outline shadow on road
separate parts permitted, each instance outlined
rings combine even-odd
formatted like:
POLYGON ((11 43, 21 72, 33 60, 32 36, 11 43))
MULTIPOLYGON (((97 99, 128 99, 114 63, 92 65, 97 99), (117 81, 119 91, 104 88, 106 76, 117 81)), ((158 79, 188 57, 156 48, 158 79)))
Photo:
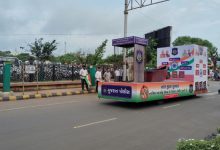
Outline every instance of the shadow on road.
POLYGON ((106 100, 100 100, 102 101, 101 104, 102 105, 114 107, 117 107, 127 109, 132 109, 134 110, 139 109, 152 108, 157 107, 162 105, 166 105, 170 104, 170 105, 174 104, 193 100, 197 100, 201 98, 201 96, 192 96, 188 97, 183 97, 170 99, 164 100, 153 101, 138 103, 124 102, 120 101, 108 100, 104 101, 106 100))

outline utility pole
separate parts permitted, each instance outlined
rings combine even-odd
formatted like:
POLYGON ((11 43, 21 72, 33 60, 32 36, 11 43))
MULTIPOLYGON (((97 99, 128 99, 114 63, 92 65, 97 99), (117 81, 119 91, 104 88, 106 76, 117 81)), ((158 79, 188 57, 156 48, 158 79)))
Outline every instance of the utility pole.
POLYGON ((124 37, 127 37, 127 30, 128 16, 128 9, 129 3, 128 5, 128 0, 125 0, 125 5, 124 18, 124 37))
POLYGON ((66 40, 64 44, 65 44, 64 54, 65 53, 66 54, 67 53, 66 48, 66 40))
MULTIPOLYGON (((128 5, 128 0, 125 0, 125 4, 124 17, 124 37, 127 37, 127 31, 128 17, 128 9, 129 3, 128 5)), ((126 63, 126 59, 127 49, 125 48, 123 48, 123 63, 124 61, 123 68, 123 81, 126 81, 127 72, 126 63)))
MULTIPOLYGON (((124 37, 127 37, 128 25, 128 12, 132 10, 141 8, 157 4, 162 3, 170 0, 160 0, 162 1, 154 0, 125 0, 125 4, 124 17, 124 37)), ((127 51, 125 47, 123 50, 123 63, 124 61, 123 70, 123 81, 126 81, 126 75, 127 77, 126 68, 126 55, 127 51)))

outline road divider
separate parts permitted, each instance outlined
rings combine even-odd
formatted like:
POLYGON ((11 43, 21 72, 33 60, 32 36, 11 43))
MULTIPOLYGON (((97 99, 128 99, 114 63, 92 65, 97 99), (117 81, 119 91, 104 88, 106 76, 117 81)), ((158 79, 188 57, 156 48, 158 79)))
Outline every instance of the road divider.
POLYGON ((34 99, 47 98, 51 97, 64 96, 77 95, 88 94, 95 93, 95 90, 85 91, 77 90, 79 91, 75 91, 59 92, 48 92, 37 94, 22 95, 18 96, 8 96, 0 97, 0 101, 10 101, 23 100, 34 99))

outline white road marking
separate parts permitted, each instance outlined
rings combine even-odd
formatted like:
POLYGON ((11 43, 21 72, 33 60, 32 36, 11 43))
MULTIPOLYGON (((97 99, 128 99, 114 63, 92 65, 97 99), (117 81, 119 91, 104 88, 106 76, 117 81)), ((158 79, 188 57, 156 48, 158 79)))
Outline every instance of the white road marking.
POLYGON ((180 106, 180 104, 175 104, 177 105, 172 105, 164 107, 162 108, 165 109, 166 109, 174 107, 180 106))
POLYGON ((119 119, 117 118, 112 118, 110 119, 104 120, 96 122, 94 122, 86 124, 73 127, 75 129, 84 127, 93 125, 107 122, 113 121, 119 119))
POLYGON ((56 103, 41 105, 27 106, 22 107, 18 107, 14 108, 4 109, 0 110, 0 112, 10 111, 17 110, 25 109, 32 108, 37 108, 51 106, 58 105, 67 104, 79 102, 80 101, 70 101, 68 102, 56 103))

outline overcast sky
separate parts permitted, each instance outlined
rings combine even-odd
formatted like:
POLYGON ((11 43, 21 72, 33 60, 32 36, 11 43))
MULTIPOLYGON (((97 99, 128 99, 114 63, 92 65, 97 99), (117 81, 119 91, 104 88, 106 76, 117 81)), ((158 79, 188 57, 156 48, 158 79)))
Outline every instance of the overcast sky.
MULTIPOLYGON (((57 55, 64 53, 65 45, 65 41, 67 52, 75 52, 80 49, 84 51, 91 52, 107 38, 109 41, 106 55, 113 53, 113 47, 111 47, 111 39, 114 38, 123 37, 123 20, 124 0, 41 0, 0 0, 0 50, 12 50, 15 54, 23 51, 19 48, 22 46, 28 49, 27 44, 32 42, 37 38, 44 38, 46 42, 55 39, 59 43, 58 48, 55 53, 57 55)), ((219 0, 171 0, 168 2, 140 9, 129 12, 128 31, 128 35, 135 35, 143 37, 145 33, 167 26, 173 26, 172 40, 179 36, 189 35, 190 36, 203 38, 211 41, 220 50, 220 15, 219 17, 220 4, 219 0)))

